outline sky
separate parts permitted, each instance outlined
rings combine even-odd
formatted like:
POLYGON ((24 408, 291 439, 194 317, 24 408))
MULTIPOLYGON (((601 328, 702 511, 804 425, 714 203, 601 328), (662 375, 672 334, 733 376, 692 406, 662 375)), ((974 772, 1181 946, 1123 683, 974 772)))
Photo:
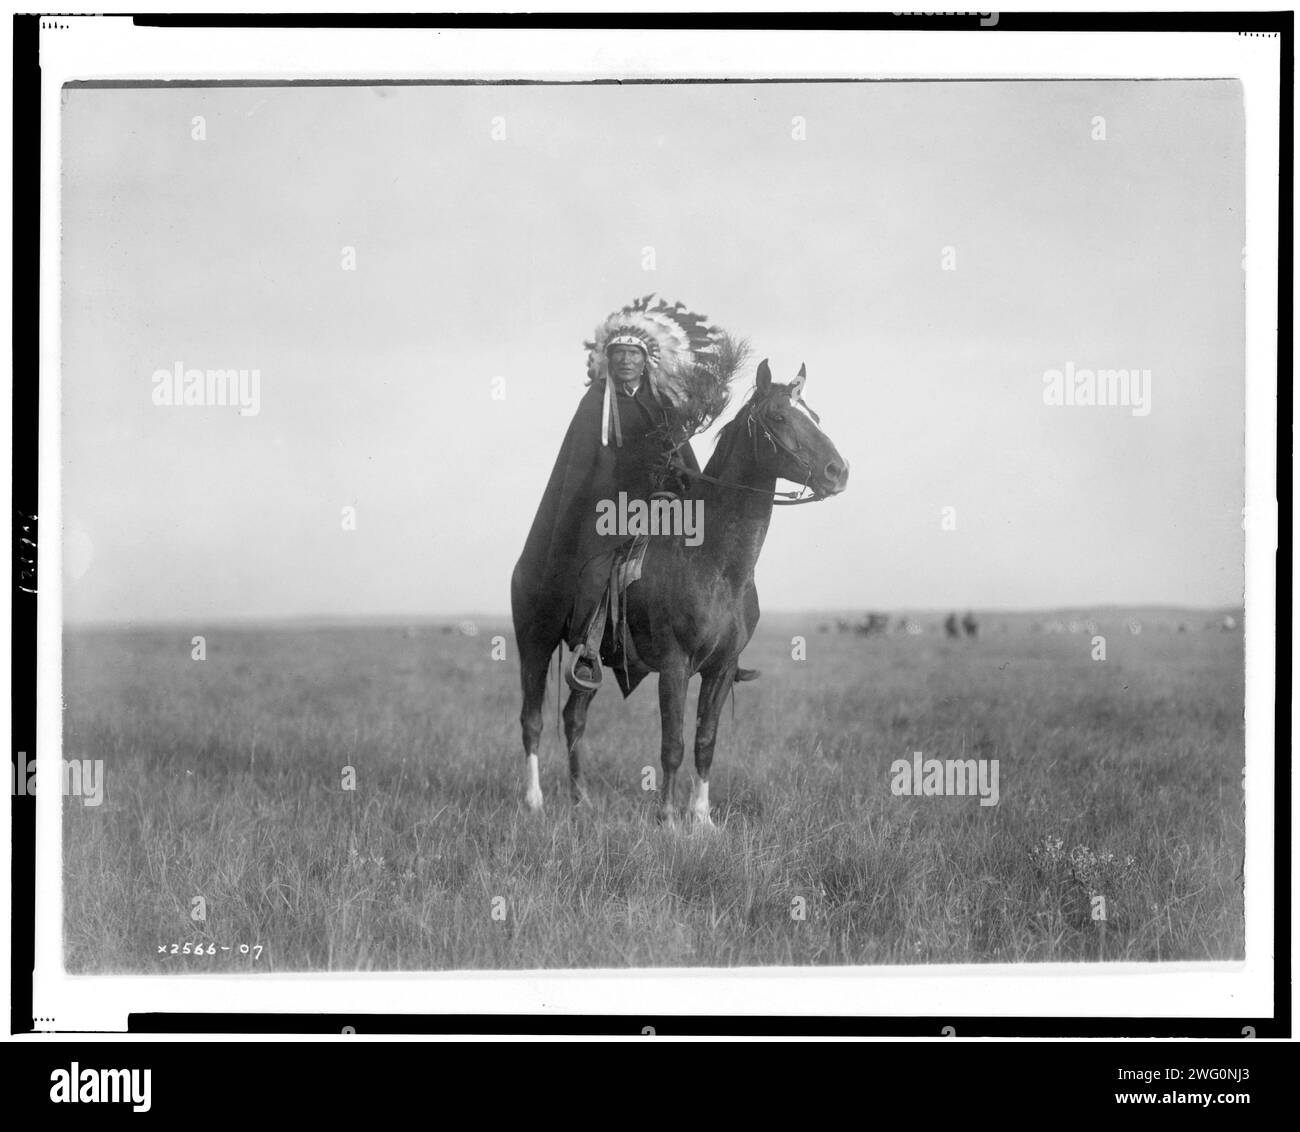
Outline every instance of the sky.
MULTIPOLYGON (((66 617, 70 622, 322 616, 435 616, 508 612, 510 575, 586 377, 583 341, 612 310, 654 291, 751 340, 781 382, 807 365, 806 397, 852 471, 843 496, 776 513, 755 575, 764 609, 1020 609, 1119 604, 1234 605, 1242 601, 1244 541, 1244 121, 1240 84, 1230 81, 66 89, 63 110, 62 447, 66 617), (258 370, 259 409, 155 404, 155 372, 181 368, 258 370), (1150 408, 1045 404, 1045 373, 1068 368, 1150 370, 1150 408)), ((735 407, 753 384, 752 368, 736 382, 735 407)), ((705 462, 717 428, 693 442, 705 462)))

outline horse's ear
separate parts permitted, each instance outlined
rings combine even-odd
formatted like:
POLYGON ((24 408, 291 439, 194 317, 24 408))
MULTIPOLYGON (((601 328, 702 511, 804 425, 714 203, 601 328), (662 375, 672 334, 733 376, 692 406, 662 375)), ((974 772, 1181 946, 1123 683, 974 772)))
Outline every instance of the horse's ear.
POLYGON ((758 367, 756 379, 756 389, 760 395, 766 395, 771 383, 771 375, 769 365, 767 359, 763 359, 760 363, 758 367))
POLYGON ((789 397, 792 402, 797 402, 801 396, 806 380, 806 366, 801 363, 800 369, 796 377, 789 387, 789 397))

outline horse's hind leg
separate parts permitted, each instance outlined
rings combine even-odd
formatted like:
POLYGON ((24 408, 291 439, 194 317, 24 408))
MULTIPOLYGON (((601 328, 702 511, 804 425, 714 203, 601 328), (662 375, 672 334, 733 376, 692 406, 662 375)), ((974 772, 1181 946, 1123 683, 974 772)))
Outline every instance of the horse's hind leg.
POLYGON ((661 822, 670 826, 675 824, 673 796, 677 771, 682 761, 684 748, 683 729, 689 674, 681 657, 661 665, 659 676, 659 695, 662 733, 661 742, 661 761, 663 776, 660 791, 658 817, 661 822))
POLYGON ((690 814, 698 826, 713 828, 709 805, 709 776, 716 740, 718 723, 723 703, 734 682, 736 663, 734 661, 723 669, 702 675, 698 700, 697 723, 694 742, 696 775, 690 806, 690 814))
POLYGON ((595 694, 594 690, 575 690, 571 692, 564 708, 563 716, 569 763, 571 797, 574 804, 578 804, 586 800, 586 795, 580 779, 581 762, 587 749, 584 740, 588 708, 595 694))
POLYGON ((542 730, 543 708, 549 664, 553 649, 525 641, 519 644, 523 701, 520 718, 526 766, 525 804, 531 812, 542 810, 543 798, 539 778, 539 753, 542 730))

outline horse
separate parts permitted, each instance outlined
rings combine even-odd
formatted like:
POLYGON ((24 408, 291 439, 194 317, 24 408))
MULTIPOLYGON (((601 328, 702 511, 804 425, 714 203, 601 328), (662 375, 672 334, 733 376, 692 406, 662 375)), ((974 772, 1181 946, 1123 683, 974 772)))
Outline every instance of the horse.
MULTIPOLYGON (((761 615, 753 574, 778 494, 778 477, 803 485, 795 502, 814 502, 844 491, 849 468, 803 400, 805 368, 788 384, 773 383, 767 359, 758 366, 753 394, 719 434, 714 453, 702 473, 678 469, 688 480, 688 498, 702 501, 706 533, 698 545, 688 545, 681 534, 650 537, 639 576, 624 593, 627 646, 620 659, 630 670, 625 695, 651 670, 659 674, 662 774, 656 815, 663 824, 675 825, 674 789, 684 750, 683 729, 689 679, 701 675, 694 749, 696 776, 688 811, 698 826, 713 827, 707 788, 722 705, 735 680, 753 677, 737 665, 761 615)), ((543 579, 529 578, 522 557, 512 577, 512 610, 519 653, 523 704, 520 719, 525 759, 525 806, 534 813, 544 808, 539 776, 539 750, 547 675, 551 657, 562 642, 564 613, 543 579)), ((581 781, 587 712, 596 690, 574 688, 563 709, 572 801, 577 805, 586 797, 581 781)))

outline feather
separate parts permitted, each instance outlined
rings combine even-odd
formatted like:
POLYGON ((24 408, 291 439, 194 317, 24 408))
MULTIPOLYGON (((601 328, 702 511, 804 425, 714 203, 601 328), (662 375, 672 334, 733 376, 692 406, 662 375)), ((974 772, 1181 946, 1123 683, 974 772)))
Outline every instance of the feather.
POLYGON ((747 343, 708 323, 707 317, 687 309, 680 301, 670 305, 651 292, 612 314, 597 327, 592 339, 583 343, 588 353, 588 378, 591 382, 608 381, 607 343, 617 336, 628 335, 643 343, 647 353, 649 382, 657 399, 668 408, 672 427, 688 436, 706 427, 725 408, 730 396, 729 386, 749 352, 747 343))

